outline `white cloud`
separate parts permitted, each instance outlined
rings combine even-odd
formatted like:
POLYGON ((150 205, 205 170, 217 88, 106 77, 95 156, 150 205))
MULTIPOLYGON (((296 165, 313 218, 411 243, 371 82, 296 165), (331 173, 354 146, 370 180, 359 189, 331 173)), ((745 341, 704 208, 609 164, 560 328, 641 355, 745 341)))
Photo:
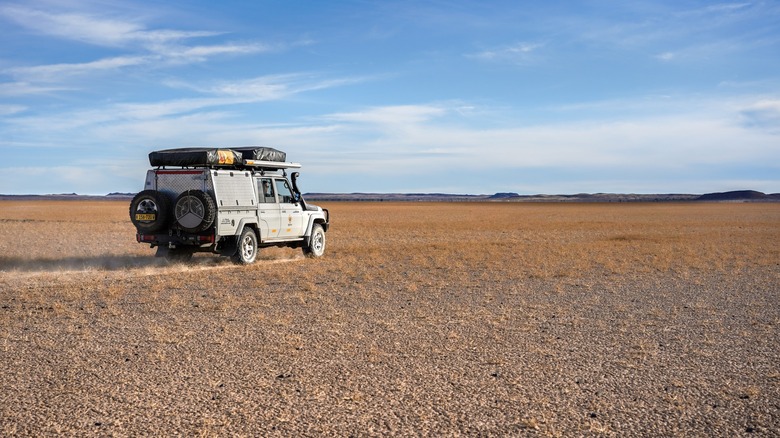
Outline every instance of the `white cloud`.
POLYGON ((600 21, 573 19, 575 38, 591 43, 627 49, 654 50, 659 46, 673 48, 657 54, 656 58, 662 61, 679 60, 704 60, 717 58, 762 46, 777 45, 778 41, 775 23, 780 16, 780 9, 771 3, 764 2, 740 3, 705 5, 696 9, 680 10, 675 7, 656 5, 650 8, 642 4, 626 3, 623 12, 626 18, 600 21))
MULTIPOLYGON (((128 103, 118 103, 85 109, 75 110, 71 109, 65 112, 14 118, 6 122, 18 130, 29 132, 39 132, 41 126, 45 126, 47 131, 56 132, 63 136, 71 129, 83 130, 98 126, 102 129, 115 124, 122 125, 135 122, 150 121, 186 115, 192 116, 201 113, 212 113, 217 109, 225 110, 236 105, 273 101, 309 91, 341 86, 346 84, 364 80, 363 78, 324 78, 311 74, 302 74, 270 75, 239 81, 221 81, 201 87, 181 82, 170 83, 171 86, 191 89, 207 96, 146 102, 128 103)), ((172 122, 168 129, 175 133, 181 133, 183 129, 172 122)), ((3 90, 0 86, 0 96, 3 90)))
POLYGON ((253 101, 275 100, 297 93, 335 87, 362 81, 362 78, 349 78, 323 79, 314 74, 300 73, 289 73, 291 74, 269 75, 235 81, 221 81, 206 87, 191 87, 204 93, 227 96, 240 97, 253 101))
POLYGON ((130 170, 127 165, 117 165, 116 162, 99 164, 95 161, 86 161, 74 165, 60 166, 47 166, 43 167, 29 166, 10 168, 0 168, 0 193, 7 194, 51 194, 74 193, 92 195, 104 195, 110 192, 116 187, 127 187, 127 191, 137 191, 141 189, 143 173, 139 174, 135 169, 130 170))
POLYGON ((520 42, 510 45, 502 46, 466 55, 466 57, 476 59, 488 61, 505 62, 523 64, 534 60, 533 55, 539 48, 543 47, 543 44, 537 43, 520 42))
POLYGON ((261 44, 224 44, 220 45, 205 45, 190 47, 184 47, 179 50, 165 48, 164 52, 168 57, 176 59, 197 60, 203 60, 211 56, 226 54, 249 54, 271 50, 268 46, 261 44))
POLYGON ((0 83, 0 96, 4 96, 8 97, 15 96, 24 96, 48 94, 71 89, 70 87, 58 86, 50 86, 48 85, 44 86, 23 81, 13 82, 0 83))
POLYGON ((152 65, 158 67, 167 63, 176 65, 206 61, 211 57, 223 55, 243 55, 271 51, 279 48, 260 43, 227 43, 190 45, 185 42, 194 38, 214 37, 224 33, 212 31, 187 31, 168 29, 147 29, 145 25, 131 20, 108 18, 96 14, 77 12, 55 12, 16 5, 0 6, 0 17, 5 17, 23 27, 40 34, 105 47, 127 51, 132 53, 83 62, 5 68, 4 72, 23 82, 43 81, 47 82, 64 81, 70 77, 143 65, 152 65))
POLYGON ((774 134, 780 134, 780 99, 762 99, 748 105, 741 109, 740 113, 743 119, 743 123, 750 128, 756 128, 763 129, 774 134))
POLYGON ((129 34, 140 30, 141 26, 131 23, 114 20, 100 19, 84 15, 68 13, 54 14, 39 10, 13 5, 0 6, 0 14, 24 27, 42 34, 51 35, 101 45, 116 45, 124 42, 129 34))
POLYGON ((28 108, 26 106, 18 105, 10 105, 0 104, 0 116, 4 116, 16 114, 24 111, 28 108))
MULTIPOLYGON (((763 130, 751 129, 740 124, 739 104, 732 102, 713 108, 704 102, 697 102, 686 108, 679 101, 671 100, 667 111, 660 110, 651 114, 616 116, 585 121, 490 128, 468 128, 462 123, 453 123, 450 117, 457 109, 431 105, 380 107, 361 112, 333 114, 322 118, 341 122, 331 140, 336 144, 351 144, 352 159, 337 158, 353 169, 381 173, 400 168, 422 171, 440 169, 517 169, 540 168, 571 169, 576 172, 586 169, 631 169, 660 174, 670 170, 710 166, 753 165, 757 163, 780 163, 780 151, 775 146, 777 137, 763 130)), ((765 102, 755 107, 775 112, 777 102, 765 102)), ((613 109, 618 107, 617 102, 612 102, 613 109)))
POLYGON ((5 70, 3 72, 14 77, 23 78, 27 81, 32 81, 51 82, 65 80, 64 76, 77 75, 100 71, 116 70, 125 67, 144 64, 150 62, 150 57, 142 56, 118 56, 120 57, 106 58, 84 63, 70 63, 43 65, 27 67, 16 67, 5 70))
POLYGON ((377 107, 358 112, 340 113, 331 114, 323 117, 327 120, 349 122, 370 123, 380 125, 403 125, 420 123, 445 114, 446 110, 438 106, 424 105, 402 105, 396 106, 377 107))
POLYGON ((86 13, 60 12, 52 12, 16 5, 8 5, 0 7, 0 14, 22 26, 38 33, 100 46, 117 47, 139 42, 146 43, 161 43, 197 37, 202 37, 218 35, 218 32, 204 31, 146 30, 144 25, 130 21, 108 18, 86 13))
MULTIPOLYGON (((320 187, 325 191, 356 184, 362 178, 387 178, 389 182, 394 175, 407 174, 413 180, 429 174, 443 175, 440 183, 457 187, 458 174, 516 172, 519 178, 527 172, 544 172, 552 182, 519 183, 512 191, 578 191, 714 191, 703 178, 687 181, 684 176, 699 169, 729 166, 778 166, 780 159, 776 134, 746 126, 739 118, 743 110, 779 111, 780 105, 776 99, 758 99, 712 104, 694 102, 686 108, 678 101, 668 102, 672 109, 649 114, 563 123, 539 123, 535 125, 472 128, 452 121, 464 116, 457 111, 463 104, 431 104, 376 107, 360 111, 329 114, 304 122, 266 125, 239 120, 236 113, 203 110, 224 97, 200 101, 189 100, 168 102, 161 106, 119 105, 89 113, 63 115, 61 120, 23 118, 27 130, 46 128, 48 137, 67 137, 71 143, 108 144, 128 157, 137 157, 135 168, 125 170, 122 181, 131 181, 144 173, 146 155, 151 149, 187 146, 262 144, 282 148, 295 160, 305 162, 310 187, 320 187), (350 175, 349 180, 336 181, 335 175, 350 175), (642 178, 630 179, 633 174, 642 174, 642 178)), ((123 186, 107 177, 105 192, 133 190, 135 186, 123 186)), ((745 187, 768 191, 779 181, 745 187)), ((511 189, 487 185, 483 191, 511 189)), ((619 109, 620 102, 609 102, 613 109, 619 109)))

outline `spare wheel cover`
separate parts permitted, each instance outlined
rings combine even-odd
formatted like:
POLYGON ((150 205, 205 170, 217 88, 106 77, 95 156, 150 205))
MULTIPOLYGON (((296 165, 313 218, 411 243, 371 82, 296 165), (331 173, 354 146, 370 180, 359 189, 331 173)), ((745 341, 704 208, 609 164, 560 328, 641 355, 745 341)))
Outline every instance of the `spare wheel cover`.
POLYGON ((205 197, 208 196, 203 191, 197 191, 188 191, 181 194, 175 204, 175 214, 176 220, 182 228, 190 230, 201 230, 209 226, 210 222, 209 219, 214 220, 209 210, 210 206, 205 197), (208 220, 209 223, 203 223, 208 220))

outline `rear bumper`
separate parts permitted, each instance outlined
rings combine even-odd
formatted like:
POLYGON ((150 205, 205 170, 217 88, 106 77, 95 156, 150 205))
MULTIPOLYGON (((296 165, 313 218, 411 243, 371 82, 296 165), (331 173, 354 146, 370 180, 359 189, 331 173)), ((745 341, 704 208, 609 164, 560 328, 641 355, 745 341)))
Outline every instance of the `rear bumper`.
POLYGON ((203 247, 212 246, 217 242, 214 234, 151 234, 137 233, 136 238, 137 242, 150 244, 151 247, 160 246, 174 247, 181 246, 203 247))

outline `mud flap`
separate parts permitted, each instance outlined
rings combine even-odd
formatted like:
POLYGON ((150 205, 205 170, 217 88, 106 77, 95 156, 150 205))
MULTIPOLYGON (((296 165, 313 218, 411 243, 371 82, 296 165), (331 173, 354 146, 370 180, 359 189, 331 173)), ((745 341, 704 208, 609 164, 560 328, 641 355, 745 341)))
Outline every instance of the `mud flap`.
POLYGON ((235 237, 231 237, 231 238, 223 240, 217 248, 217 252, 222 256, 229 257, 235 255, 238 251, 237 241, 235 237))

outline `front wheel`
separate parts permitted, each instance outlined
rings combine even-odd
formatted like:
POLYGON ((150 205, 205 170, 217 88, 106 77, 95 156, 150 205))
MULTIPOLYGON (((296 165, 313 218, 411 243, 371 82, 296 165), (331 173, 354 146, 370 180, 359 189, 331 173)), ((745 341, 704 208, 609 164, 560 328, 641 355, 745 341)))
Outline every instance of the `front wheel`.
POLYGON ((304 255, 310 258, 316 258, 320 257, 324 254, 326 242, 324 230, 320 224, 314 224, 309 238, 303 247, 303 251, 304 255))
POLYGON ((258 244, 257 237, 253 229, 249 227, 245 227, 242 231, 237 242, 237 252, 232 257, 233 262, 239 264, 250 264, 254 262, 257 256, 258 244))

